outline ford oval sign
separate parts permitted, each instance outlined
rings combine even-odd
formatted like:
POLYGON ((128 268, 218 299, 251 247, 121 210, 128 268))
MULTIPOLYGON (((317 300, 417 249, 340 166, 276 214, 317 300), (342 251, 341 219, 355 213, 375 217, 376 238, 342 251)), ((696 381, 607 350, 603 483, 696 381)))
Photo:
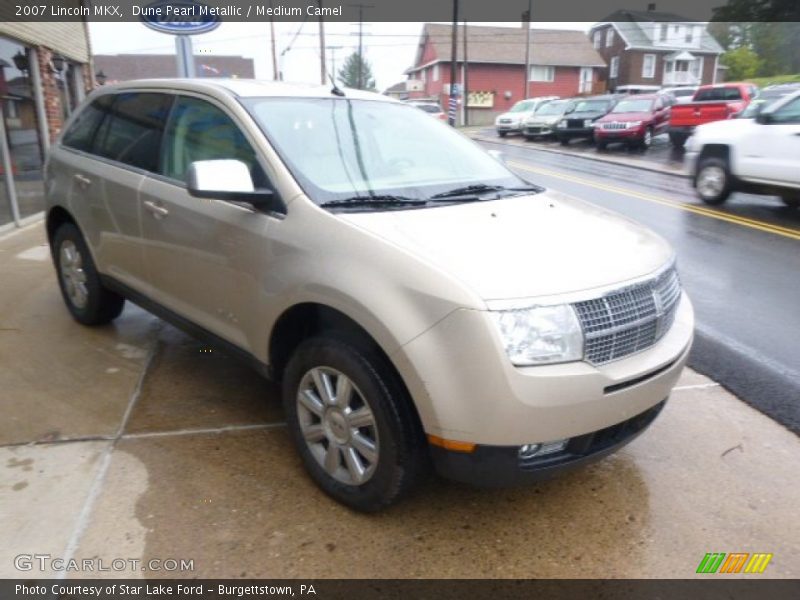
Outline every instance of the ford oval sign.
POLYGON ((216 10, 198 2, 190 0, 159 0, 143 7, 135 7, 134 15, 138 14, 145 25, 159 32, 176 35, 191 35, 209 32, 220 26, 220 19, 216 10))

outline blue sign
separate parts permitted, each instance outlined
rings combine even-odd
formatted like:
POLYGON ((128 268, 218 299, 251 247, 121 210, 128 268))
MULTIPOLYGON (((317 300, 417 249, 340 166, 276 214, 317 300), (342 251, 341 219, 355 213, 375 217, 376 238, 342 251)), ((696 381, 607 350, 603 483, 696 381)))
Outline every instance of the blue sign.
POLYGON ((217 28, 221 22, 216 10, 204 4, 190 0, 158 0, 146 6, 134 8, 134 16, 138 15, 146 26, 159 32, 176 35, 191 35, 209 32, 217 28))

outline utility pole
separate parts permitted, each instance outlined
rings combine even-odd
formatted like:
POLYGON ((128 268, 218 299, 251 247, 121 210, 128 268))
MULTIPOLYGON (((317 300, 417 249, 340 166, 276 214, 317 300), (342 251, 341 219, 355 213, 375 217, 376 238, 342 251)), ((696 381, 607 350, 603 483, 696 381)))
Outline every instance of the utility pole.
POLYGON ((530 44, 531 26, 530 28, 532 5, 532 0, 528 0, 528 9, 523 15, 523 22, 526 28, 525 65, 523 95, 523 100, 529 97, 530 58, 530 44))
POLYGON ((357 7, 358 9, 359 18, 358 41, 358 55, 359 59, 358 68, 358 75, 357 80, 358 84, 357 89, 363 89, 363 10, 366 8, 373 8, 375 5, 360 3, 355 4, 351 4, 348 6, 357 7))
POLYGON ((324 23, 322 15, 322 0, 317 0, 318 7, 320 8, 319 29, 320 57, 320 81, 321 85, 325 85, 327 79, 326 64, 325 36, 324 38, 324 23))
POLYGON ((336 67, 336 51, 345 48, 342 46, 331 46, 326 49, 331 51, 331 72, 332 76, 335 80, 337 76, 336 67))
POLYGON ((463 85, 462 96, 463 116, 462 121, 464 126, 468 126, 468 63, 467 40, 467 21, 463 21, 463 42, 462 85, 463 85))
MULTIPOLYGON (((280 75, 278 69, 278 65, 275 34, 274 19, 272 15, 272 11, 270 11, 270 23, 271 45, 272 62, 273 72, 273 80, 280 80, 280 75)), ((270 0, 269 4, 272 9, 272 0, 270 0)))
POLYGON ((458 16, 458 4, 459 0, 453 0, 453 16, 451 32, 451 47, 450 80, 450 91, 448 111, 448 123, 454 127, 456 123, 456 115, 457 101, 456 88, 457 66, 456 62, 457 58, 458 16))

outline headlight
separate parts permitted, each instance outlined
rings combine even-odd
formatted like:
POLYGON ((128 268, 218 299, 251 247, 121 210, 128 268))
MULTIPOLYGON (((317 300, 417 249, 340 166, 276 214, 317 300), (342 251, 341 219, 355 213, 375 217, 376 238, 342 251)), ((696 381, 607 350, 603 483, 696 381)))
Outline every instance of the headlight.
POLYGON ((642 122, 643 121, 635 121, 631 122, 627 122, 627 128, 633 129, 641 126, 642 122))
POLYGON ((491 312, 492 316, 498 327, 507 354, 514 365, 521 366, 565 362, 581 360, 583 356, 583 334, 576 315, 572 307, 568 305, 555 305, 491 312))
POLYGON ((593 121, 589 119, 585 120, 584 121, 584 126, 585 128, 592 127, 593 125, 593 121))
POLYGON ((559 121, 557 125, 558 128, 566 128, 567 126, 567 122, 565 121, 559 121))

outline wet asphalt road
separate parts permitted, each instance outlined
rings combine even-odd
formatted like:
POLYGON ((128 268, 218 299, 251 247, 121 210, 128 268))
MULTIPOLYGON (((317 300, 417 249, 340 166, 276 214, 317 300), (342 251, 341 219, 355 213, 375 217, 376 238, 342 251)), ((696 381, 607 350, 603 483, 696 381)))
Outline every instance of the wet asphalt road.
POLYGON ((530 181, 581 198, 631 217, 661 234, 676 248, 682 281, 696 308, 697 336, 690 362, 692 367, 718 381, 747 402, 795 432, 800 433, 800 257, 800 211, 785 208, 777 198, 735 193, 723 207, 708 207, 696 198, 687 178, 538 150, 535 143, 524 146, 483 142, 485 146, 503 150, 511 168, 530 181))

